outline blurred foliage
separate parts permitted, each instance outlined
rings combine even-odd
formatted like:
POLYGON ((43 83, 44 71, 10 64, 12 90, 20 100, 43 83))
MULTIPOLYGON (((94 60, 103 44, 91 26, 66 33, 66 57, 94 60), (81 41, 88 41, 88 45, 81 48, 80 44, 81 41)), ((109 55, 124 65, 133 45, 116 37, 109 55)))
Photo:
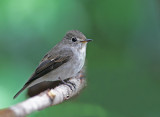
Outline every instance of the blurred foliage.
POLYGON ((21 94, 16 100, 11 99, 14 95, 22 86, 32 73, 40 60, 46 52, 62 39, 64 35, 68 30, 77 29, 81 31, 89 38, 95 39, 94 41, 88 45, 87 54, 87 73, 88 87, 81 93, 79 97, 66 103, 37 112, 30 115, 32 117, 45 115, 45 116, 50 117, 54 115, 59 117, 63 116, 92 117, 160 117, 160 36, 160 2, 157 0, 83 0, 30 0, 1 0, 0 3, 0 76, 0 108, 4 108, 21 101, 25 99, 25 93, 21 94))

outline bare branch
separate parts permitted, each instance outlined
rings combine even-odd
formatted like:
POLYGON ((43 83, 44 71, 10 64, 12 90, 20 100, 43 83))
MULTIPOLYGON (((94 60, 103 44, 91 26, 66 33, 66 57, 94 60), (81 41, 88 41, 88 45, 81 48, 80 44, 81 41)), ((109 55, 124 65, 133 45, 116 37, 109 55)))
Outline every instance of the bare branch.
POLYGON ((0 111, 0 117, 2 116, 4 117, 23 117, 35 111, 41 110, 50 106, 55 105, 61 103, 66 100, 67 100, 76 95, 86 86, 86 81, 84 77, 82 76, 82 72, 79 72, 77 76, 78 77, 69 79, 69 83, 70 82, 76 85, 75 86, 71 85, 69 85, 73 88, 71 88, 64 84, 62 84, 53 89, 49 90, 43 92, 38 95, 28 99, 25 101, 18 104, 12 106, 7 109, 4 109, 0 111), (8 113, 8 116, 7 115, 8 113))

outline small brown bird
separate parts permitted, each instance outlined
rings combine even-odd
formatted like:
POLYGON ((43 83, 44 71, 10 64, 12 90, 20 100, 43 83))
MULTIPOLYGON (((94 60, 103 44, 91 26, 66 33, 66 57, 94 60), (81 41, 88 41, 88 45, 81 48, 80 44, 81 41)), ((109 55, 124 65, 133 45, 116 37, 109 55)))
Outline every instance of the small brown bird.
POLYGON ((47 53, 41 61, 39 65, 36 69, 35 71, 23 87, 14 97, 15 98, 25 89, 35 85, 41 82, 46 81, 51 81, 64 80, 73 77, 81 70, 84 65, 85 61, 86 53, 87 42, 93 41, 91 39, 87 39, 84 34, 77 30, 73 30, 68 32, 67 32, 61 42, 60 42, 47 53))

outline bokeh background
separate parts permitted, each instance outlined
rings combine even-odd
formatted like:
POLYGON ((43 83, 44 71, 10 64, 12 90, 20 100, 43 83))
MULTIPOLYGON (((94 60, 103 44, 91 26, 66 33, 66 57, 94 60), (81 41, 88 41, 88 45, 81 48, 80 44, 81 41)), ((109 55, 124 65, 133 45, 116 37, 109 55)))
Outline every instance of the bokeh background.
POLYGON ((42 111, 33 113, 28 117, 49 117, 53 116, 62 117, 139 117, 160 117, 160 0, 77 0, 1 0, 0 3, 0 108, 4 108, 17 103, 26 99, 25 90, 17 99, 13 100, 12 98, 16 92, 20 89, 30 76, 45 53, 49 50, 62 39, 64 35, 68 30, 77 29, 81 31, 89 38, 95 39, 94 41, 88 45, 87 54, 87 74, 88 86, 77 98, 56 106, 48 108, 42 111))

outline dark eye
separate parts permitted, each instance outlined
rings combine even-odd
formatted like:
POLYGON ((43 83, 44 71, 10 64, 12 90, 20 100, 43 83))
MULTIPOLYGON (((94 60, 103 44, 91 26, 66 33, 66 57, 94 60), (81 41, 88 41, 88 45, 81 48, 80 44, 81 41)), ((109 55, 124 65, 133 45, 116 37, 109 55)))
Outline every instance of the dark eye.
POLYGON ((77 38, 73 37, 72 40, 74 42, 78 41, 77 40, 77 38))

